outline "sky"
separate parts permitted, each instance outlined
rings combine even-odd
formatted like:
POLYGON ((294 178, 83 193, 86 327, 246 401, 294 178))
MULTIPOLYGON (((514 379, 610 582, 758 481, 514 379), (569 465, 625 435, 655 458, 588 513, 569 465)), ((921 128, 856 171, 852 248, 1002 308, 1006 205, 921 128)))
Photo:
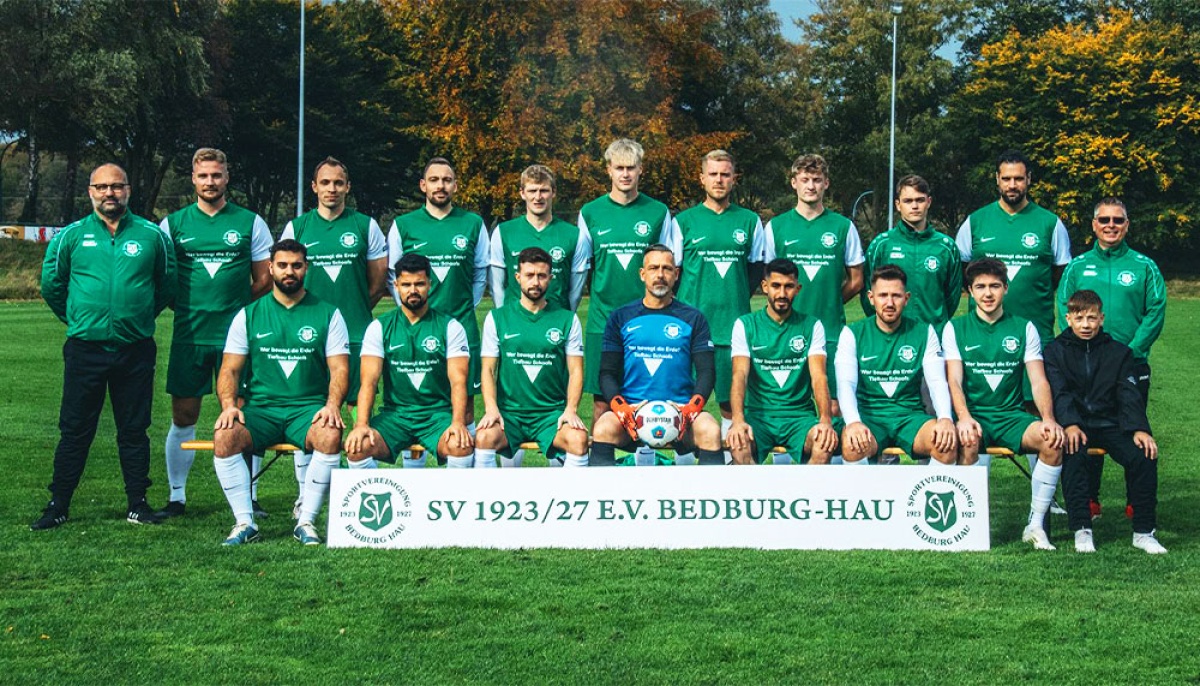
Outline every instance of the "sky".
POLYGON ((815 0, 770 0, 770 7, 779 15, 782 26, 782 33, 785 38, 794 42, 800 40, 802 34, 792 19, 805 18, 817 10, 815 0))

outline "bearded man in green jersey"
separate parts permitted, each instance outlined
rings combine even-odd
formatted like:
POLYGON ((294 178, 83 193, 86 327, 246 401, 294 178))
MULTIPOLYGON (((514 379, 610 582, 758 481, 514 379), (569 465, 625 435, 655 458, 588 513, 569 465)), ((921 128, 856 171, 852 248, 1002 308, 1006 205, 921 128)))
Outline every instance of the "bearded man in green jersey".
MULTIPOLYGON (((187 479, 194 460, 194 451, 181 449, 182 443, 193 440, 203 397, 213 392, 213 382, 221 360, 224 341, 232 318, 239 309, 272 289, 268 264, 272 238, 267 224, 260 216, 227 200, 229 178, 227 158, 221 150, 200 147, 192 157, 192 181, 196 195, 196 202, 166 217, 159 227, 171 238, 176 254, 179 281, 174 305, 174 325, 165 390, 172 396, 172 423, 167 435, 165 452, 170 494, 166 507, 157 513, 161 518, 184 515, 187 479)), ((255 474, 260 468, 260 457, 251 466, 255 474)), ((263 512, 257 505, 257 493, 253 493, 256 513, 263 512)))
POLYGON ((955 465, 957 445, 943 357, 936 330, 932 325, 903 316, 911 296, 907 288, 907 274, 897 265, 885 265, 872 272, 869 296, 876 315, 847 326, 841 330, 836 363, 839 396, 846 425, 842 435, 842 448, 845 465, 864 465, 883 448, 898 447, 911 456, 930 456, 931 467, 955 465), (926 414, 921 395, 922 380, 926 385, 936 417, 926 414))
POLYGON ((965 272, 966 285, 975 305, 968 313, 952 320, 945 327, 942 337, 960 447, 958 464, 971 465, 977 463, 986 446, 1005 447, 1015 453, 1036 452, 1038 456, 1031 478, 1031 509, 1022 539, 1041 550, 1054 550, 1042 523, 1053 498, 1061 472, 1064 431, 1055 419, 1050 387, 1045 373, 1040 335, 1034 323, 1006 311, 1004 304, 1008 289, 1008 268, 998 260, 984 258, 969 264, 965 272), (1040 419, 1024 411, 1022 384, 1027 375, 1040 419))
POLYGON ((731 339, 734 322, 741 316, 750 312, 750 296, 760 280, 763 246, 763 226, 758 214, 731 201, 738 176, 733 155, 723 150, 712 150, 701 159, 700 181, 705 193, 704 201, 678 214, 672 223, 666 244, 670 247, 680 268, 678 297, 682 301, 700 310, 709 323, 715 355, 716 375, 714 390, 722 416, 722 435, 727 434, 732 425, 732 407, 729 402, 732 374, 731 339))
POLYGON ((482 380, 483 396, 486 410, 478 425, 476 467, 493 467, 499 450, 503 467, 520 467, 519 457, 513 454, 513 448, 528 440, 537 442, 552 466, 588 467, 588 433, 577 412, 583 388, 583 340, 582 328, 575 314, 547 300, 546 295, 551 279, 552 257, 542 248, 530 247, 521 251, 518 260, 517 281, 522 295, 489 312, 485 320, 482 344, 483 375, 482 380))
MULTIPOLYGON (((1105 318, 1105 331, 1119 342, 1129 346, 1133 354, 1136 385, 1147 404, 1151 381, 1151 370, 1148 360, 1151 348, 1163 330, 1167 298, 1164 279, 1155 262, 1145 255, 1132 249, 1126 241, 1131 222, 1125 205, 1119 198, 1109 197, 1098 202, 1094 209, 1092 227, 1096 239, 1092 249, 1074 258, 1066 268, 1057 295, 1060 329, 1066 330, 1067 300, 1077 291, 1087 289, 1098 293, 1103 301, 1105 318)), ((1086 456, 1089 502, 1093 518, 1101 515, 1099 494, 1104 458, 1100 456, 1086 456)))
MULTIPOLYGON (((439 459, 446 459, 450 468, 471 467, 473 442, 466 425, 469 346, 465 328, 454 318, 430 307, 432 262, 421 254, 407 253, 396 262, 394 288, 401 306, 370 323, 364 335, 361 366, 362 376, 358 399, 360 411, 345 443, 350 468, 375 468, 377 460, 393 462, 414 442, 434 449, 439 459), (380 378, 384 379, 384 404, 377 416, 370 417, 380 378)), ((424 459, 403 458, 405 468, 425 466, 424 459)))
POLYGON ((578 227, 590 237, 592 263, 589 314, 585 333, 584 392, 593 395, 593 419, 610 410, 599 386, 600 359, 605 325, 612 311, 641 297, 644 288, 639 276, 644 250, 649 245, 666 242, 671 223, 671 215, 666 205, 640 192, 638 187, 644 153, 642 146, 633 140, 623 138, 612 142, 603 154, 611 182, 610 192, 584 205, 579 214, 578 227))
POLYGON ((304 245, 293 239, 284 239, 272 246, 270 267, 274 286, 270 296, 256 300, 236 314, 229 328, 217 389, 222 411, 214 426, 214 467, 237 522, 223 545, 240 545, 258 540, 259 530, 255 523, 250 490, 251 476, 242 454, 250 450, 259 455, 271 444, 288 442, 312 452, 313 460, 306 474, 302 508, 292 536, 304 545, 320 545, 314 524, 329 488, 331 473, 339 464, 343 425, 340 409, 348 387, 349 339, 340 310, 307 291, 304 284, 309 265, 304 245), (239 405, 239 390, 245 397, 245 405, 239 405))
MULTIPOLYGON (((900 221, 894 228, 875 237, 866 251, 865 270, 871 272, 882 265, 893 264, 902 267, 908 276, 908 287, 911 297, 905 312, 909 318, 932 324, 938 332, 954 315, 962 295, 962 267, 959 250, 952 239, 931 226, 928 216, 933 200, 928 182, 918 175, 907 175, 898 182, 895 190, 894 203, 900 221)), ((865 292, 861 296, 863 310, 869 316, 875 313, 865 292)))
MULTIPOLYGON (((824 198, 830 184, 828 163, 821 155, 806 154, 798 157, 791 166, 790 183, 797 196, 797 207, 773 217, 765 229, 764 262, 780 257, 792 260, 799 269, 800 291, 794 304, 797 311, 819 318, 829 336, 827 343, 827 376, 835 379, 834 365, 839 333, 845 324, 844 305, 862 290, 864 283, 864 258, 860 236, 851 219, 825 207, 824 198)), ((835 384, 831 389, 834 416, 841 416, 835 384)))
POLYGON ((775 446, 785 446, 791 454, 807 455, 811 464, 827 464, 838 445, 838 434, 833 426, 825 357, 825 334, 823 324, 816 318, 794 311, 792 305, 798 291, 798 269, 789 259, 777 258, 766 265, 761 287, 769 302, 762 310, 742 316, 735 322, 732 339, 733 373, 731 392, 733 422, 728 438, 734 464, 762 463, 775 446))

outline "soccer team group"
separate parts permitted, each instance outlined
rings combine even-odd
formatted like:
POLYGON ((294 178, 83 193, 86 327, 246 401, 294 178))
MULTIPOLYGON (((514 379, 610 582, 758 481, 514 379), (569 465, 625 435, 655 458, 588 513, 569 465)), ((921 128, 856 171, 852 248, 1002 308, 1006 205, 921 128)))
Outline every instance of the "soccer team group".
POLYGON ((863 247, 853 221, 823 205, 831 174, 821 155, 802 155, 790 167, 797 205, 767 222, 731 201, 738 175, 732 155, 716 149, 699 160, 703 201, 677 214, 638 190, 644 150, 633 140, 619 139, 604 153, 612 190, 582 207, 575 225, 553 215, 556 178, 544 165, 528 166, 519 179, 525 214, 488 230, 482 218, 455 205, 456 170, 442 157, 428 161, 419 182, 425 206, 396 218, 386 238, 376 221, 347 206, 351 185, 348 166, 328 157, 312 173, 317 207, 289 222, 276 242, 262 218, 228 200, 228 164, 222 151, 202 147, 192 158, 196 201, 156 225, 127 211, 130 184, 121 167, 102 164, 88 180, 94 212, 58 232, 46 251, 41 291, 54 313, 67 324, 63 396, 50 502, 31 529, 50 529, 66 523, 107 392, 112 401, 131 523, 155 523, 185 514, 186 491, 202 398, 215 390, 221 410, 213 431, 214 469, 236 520, 226 546, 258 540, 257 474, 268 445, 294 443, 298 493, 294 537, 307 546, 321 542, 314 525, 344 451, 350 469, 376 468, 378 460, 422 468, 429 453, 452 468, 520 467, 522 443, 536 442, 553 466, 612 466, 668 462, 639 441, 639 408, 648 401, 670 401, 680 413, 674 464, 873 464, 893 447, 940 470, 987 464, 986 446, 1033 455, 1031 509, 1023 538, 1039 549, 1053 549, 1042 523, 1061 478, 1076 551, 1091 552, 1103 458, 1087 454, 1098 446, 1123 467, 1134 546, 1154 554, 1167 551, 1156 539, 1157 448, 1146 417, 1150 348, 1162 330, 1167 293, 1155 262, 1126 245, 1129 217, 1121 200, 1106 197, 1094 209, 1095 246, 1072 260, 1066 227, 1054 214, 1028 200, 1029 162, 1015 151, 1003 154, 996 165, 999 199, 969 215, 953 240, 930 226, 931 189, 922 177, 906 176, 894 188, 898 224, 863 247), (166 385, 173 402, 165 453, 171 500, 157 513, 147 502, 155 318, 168 305, 175 313, 166 385), (480 331, 474 311, 489 287, 495 304, 480 331), (857 296, 868 317, 847 326, 843 306, 857 296), (371 310, 389 292, 399 307, 375 320, 371 310), (593 395, 592 427, 578 413, 584 392, 593 395), (586 330, 575 312, 590 281, 586 330), (750 296, 760 288, 768 304, 752 313, 750 296), (721 422, 703 409, 712 394, 720 406, 721 422), (965 289, 970 299, 967 314, 953 317, 965 289), (351 404, 352 426, 343 425, 342 404, 351 404), (483 417, 473 417, 476 395, 483 395, 483 417), (1062 333, 1052 337, 1056 309, 1062 333), (373 413, 382 379, 382 406, 373 413))

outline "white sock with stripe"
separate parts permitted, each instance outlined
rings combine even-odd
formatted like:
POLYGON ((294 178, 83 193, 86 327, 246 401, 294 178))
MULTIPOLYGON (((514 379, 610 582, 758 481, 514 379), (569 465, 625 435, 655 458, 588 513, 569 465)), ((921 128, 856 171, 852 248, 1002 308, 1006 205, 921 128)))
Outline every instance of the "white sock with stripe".
POLYGON ((253 511, 250 487, 250 474, 244 458, 240 453, 232 456, 220 456, 214 455, 213 462, 216 475, 238 524, 253 524, 253 511))
POLYGON ((170 490, 169 501, 174 502, 186 502, 186 484, 194 459, 195 451, 182 449, 181 444, 195 439, 195 425, 185 426, 178 426, 172 423, 167 436, 165 448, 166 466, 170 490))
POLYGON ((298 522, 313 524, 322 507, 330 484, 332 470, 340 465, 340 454, 327 454, 315 450, 312 454, 312 460, 307 471, 301 513, 298 522))
POLYGON ((447 456, 447 468, 464 469, 468 469, 472 468, 476 456, 472 455, 462 456, 447 456))
POLYGON ((255 502, 258 498, 258 478, 254 478, 261 473, 263 459, 263 455, 252 455, 250 466, 251 482, 251 497, 255 502))
POLYGON ((1062 470, 1062 466, 1051 466, 1044 463, 1039 460, 1035 465, 1031 475, 1031 506, 1029 522, 1040 527, 1044 516, 1048 510, 1053 499, 1062 470))
POLYGON ((496 450, 492 449, 486 449, 476 448, 475 453, 474 468, 479 469, 483 469, 496 468, 496 450))

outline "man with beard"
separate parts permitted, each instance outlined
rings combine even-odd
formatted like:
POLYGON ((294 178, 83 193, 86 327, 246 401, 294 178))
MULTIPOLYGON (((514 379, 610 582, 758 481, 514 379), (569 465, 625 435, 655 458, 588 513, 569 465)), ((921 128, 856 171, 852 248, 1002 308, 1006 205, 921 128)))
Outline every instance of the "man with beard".
MULTIPOLYGON (((273 238, 263 218, 232 203, 227 197, 229 177, 225 153, 214 148, 200 148, 193 155, 192 180, 197 198, 196 202, 168 216, 159 226, 172 240, 177 260, 178 284, 174 309, 174 327, 168 366, 166 390, 172 397, 172 423, 167 435, 165 452, 170 494, 166 507, 157 513, 161 517, 182 516, 185 511, 187 479, 194 459, 194 451, 183 451, 181 443, 195 439, 195 424, 199 417, 203 396, 210 394, 221 359, 224 340, 235 312, 271 289, 268 258, 273 238)), ((255 513, 262 515, 254 496, 255 513)), ((256 474, 260 466, 256 462, 251 467, 256 474)))
POLYGON ((63 349, 64 383, 59 420, 60 439, 55 452, 50 502, 30 529, 41 530, 56 528, 68 520, 70 502, 83 472, 107 393, 111 398, 117 433, 117 444, 128 504, 126 520, 136 524, 157 524, 160 520, 144 499, 149 486, 149 441, 156 349, 153 337, 156 317, 172 301, 176 284, 175 255, 169 239, 152 223, 127 211, 130 188, 125 170, 114 164, 102 164, 91 173, 88 189, 94 212, 58 232, 46 250, 41 279, 41 294, 55 315, 68 325, 63 349))
POLYGON ((733 373, 731 392, 733 423, 728 439, 734 462, 740 464, 763 463, 774 446, 785 446, 791 454, 807 456, 811 464, 827 464, 838 443, 837 431, 833 428, 825 355, 825 334, 823 324, 816 318, 794 311, 792 305, 799 289, 797 267, 789 259, 777 258, 766 265, 761 287, 769 302, 761 311, 741 316, 735 323, 732 336, 733 373))
POLYGON ((648 400, 671 401, 679 407, 681 418, 680 435, 676 442, 677 454, 686 455, 697 449, 699 464, 723 465, 720 425, 703 409, 715 381, 713 344, 707 321, 700 311, 674 298, 674 288, 679 276, 672 249, 658 243, 645 249, 640 275, 646 289, 643 298, 613 311, 606 325, 600 372, 602 392, 611 409, 595 421, 590 466, 614 466, 616 447, 632 447, 636 439, 636 407, 648 400))
POLYGON ((943 355, 934 326, 903 316, 910 298, 906 273, 896 265, 884 265, 871 274, 869 297, 876 314, 842 328, 836 362, 839 397, 846 426, 842 435, 842 448, 845 465, 864 465, 883 449, 896 446, 912 457, 930 456, 930 467, 953 466, 957 458, 957 445, 943 355), (922 380, 926 384, 936 417, 926 414, 921 395, 922 380))
POLYGON ((350 343, 341 311, 306 290, 304 283, 309 266, 305 245, 293 239, 283 239, 271 247, 270 270, 274 285, 271 295, 254 301, 236 314, 229 329, 216 391, 223 409, 214 426, 214 468, 237 522, 223 544, 232 546, 256 541, 260 534, 254 520, 251 493, 251 475, 242 454, 250 450, 259 455, 271 444, 289 442, 313 454, 312 462, 306 474, 302 507, 292 536, 304 545, 320 545, 314 523, 329 487, 331 471, 339 464, 343 425, 340 410, 348 385, 350 343), (245 405, 239 408, 239 390, 243 390, 245 405))
POLYGON ((551 278, 551 256, 540 247, 523 249, 518 257, 517 281, 522 296, 488 313, 484 326, 482 357, 483 362, 482 391, 486 410, 478 428, 475 467, 495 467, 495 456, 499 450, 503 467, 520 467, 519 458, 512 453, 513 447, 527 441, 536 441, 552 465, 588 466, 588 433, 577 412, 583 388, 583 336, 580 322, 574 313, 546 300, 546 294, 551 278))
MULTIPOLYGON (((393 463, 413 442, 430 447, 453 468, 471 467, 473 441, 466 425, 469 356, 467 335, 462 324, 447 314, 430 307, 432 262, 425 256, 408 252, 395 263, 394 289, 401 306, 372 322, 365 331, 361 365, 362 373, 357 420, 345 443, 350 468, 375 468, 377 459, 393 463), (384 380, 384 404, 379 414, 371 416, 380 377, 384 380)), ((425 467, 425 461, 404 457, 403 467, 425 467)))

